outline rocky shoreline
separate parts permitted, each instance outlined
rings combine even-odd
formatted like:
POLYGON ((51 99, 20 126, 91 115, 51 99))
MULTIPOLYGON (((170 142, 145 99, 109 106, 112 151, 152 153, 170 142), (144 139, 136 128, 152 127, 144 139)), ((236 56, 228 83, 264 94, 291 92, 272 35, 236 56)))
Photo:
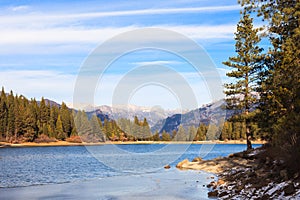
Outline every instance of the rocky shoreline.
POLYGON ((300 177, 298 172, 291 175, 282 160, 278 160, 267 156, 265 148, 260 148, 249 151, 246 151, 229 155, 228 157, 216 158, 212 160, 202 160, 201 158, 197 158, 192 161, 184 160, 177 165, 176 167, 180 169, 184 169, 201 170, 213 173, 217 175, 218 179, 219 180, 213 181, 206 186, 211 189, 207 196, 222 199, 300 199, 300 177))

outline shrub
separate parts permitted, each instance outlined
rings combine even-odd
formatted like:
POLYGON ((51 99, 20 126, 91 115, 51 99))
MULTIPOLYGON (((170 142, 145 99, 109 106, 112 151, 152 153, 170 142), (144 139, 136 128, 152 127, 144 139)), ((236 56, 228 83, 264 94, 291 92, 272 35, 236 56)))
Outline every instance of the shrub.
POLYGON ((82 140, 80 136, 72 136, 66 139, 67 142, 76 143, 82 143, 82 140))
POLYGON ((58 141, 54 138, 50 138, 46 135, 45 134, 41 134, 39 137, 34 140, 34 142, 39 143, 46 143, 55 142, 58 141))

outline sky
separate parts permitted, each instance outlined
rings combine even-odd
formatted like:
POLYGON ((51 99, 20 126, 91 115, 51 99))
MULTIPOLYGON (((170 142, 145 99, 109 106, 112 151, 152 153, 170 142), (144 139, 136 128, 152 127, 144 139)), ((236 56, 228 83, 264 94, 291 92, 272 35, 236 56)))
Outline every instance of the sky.
POLYGON ((225 74, 229 69, 221 63, 234 54, 234 33, 236 29, 236 25, 240 18, 239 12, 240 8, 236 0, 179 0, 125 1, 117 0, 113 1, 45 0, 0 0, 0 86, 4 87, 6 91, 12 90, 29 98, 39 99, 43 97, 59 102, 63 101, 74 106, 89 104, 102 105, 123 104, 127 103, 143 106, 160 106, 167 109, 180 108, 191 109, 217 100, 223 96, 213 94, 216 90, 210 85, 228 81, 225 74), (91 71, 92 75, 84 77, 86 87, 77 86, 81 76, 85 76, 83 72, 90 58, 98 52, 102 52, 97 57, 97 64, 109 58, 112 62, 91 71), (168 31, 181 35, 199 45, 199 49, 189 49, 186 42, 180 43, 177 37, 171 38, 168 31), (184 55, 188 55, 192 51, 195 56, 197 52, 200 69, 195 67, 184 55), (144 35, 136 35, 132 31, 141 30, 145 28, 162 29, 162 35, 157 35, 151 30, 147 30, 144 35), (133 43, 137 43, 141 40, 139 49, 130 49, 121 55, 115 52, 129 46, 133 43), (212 63, 219 76, 212 75, 209 70, 202 70, 212 63), (78 88, 88 88, 86 91, 93 92, 88 94, 77 92, 78 88), (168 48, 160 49, 153 45, 159 41, 156 45, 166 44, 168 48), (125 41, 120 38, 127 33, 131 37, 125 41), (93 80, 97 81, 89 85, 88 81, 93 80), (77 98, 78 94, 88 98, 77 98), (147 40, 148 36, 152 39, 147 40))

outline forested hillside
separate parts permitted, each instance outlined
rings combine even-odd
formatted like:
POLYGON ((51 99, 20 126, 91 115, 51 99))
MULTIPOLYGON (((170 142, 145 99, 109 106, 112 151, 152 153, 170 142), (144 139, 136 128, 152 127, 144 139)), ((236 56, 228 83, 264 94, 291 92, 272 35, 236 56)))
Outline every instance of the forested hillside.
MULTIPOLYGON (((178 141, 186 141, 223 140, 234 140, 245 139, 245 124, 240 121, 229 121, 225 122, 223 127, 212 124, 202 123, 200 119, 196 125, 183 126, 181 125, 167 131, 158 132, 158 130, 151 131, 150 127, 146 118, 141 120, 136 117, 133 120, 121 118, 116 121, 110 119, 100 111, 94 112, 90 112, 78 111, 68 108, 65 103, 59 104, 43 98, 39 102, 34 99, 29 100, 25 97, 21 95, 15 95, 12 91, 8 94, 2 88, 0 99, 0 137, 1 141, 13 143, 32 142, 50 142, 60 140, 64 140, 72 142, 103 142, 108 140, 113 141, 178 141)), ((255 140, 260 138, 256 131, 254 135, 255 140)), ((257 126, 253 123, 253 130, 257 130, 257 126)))

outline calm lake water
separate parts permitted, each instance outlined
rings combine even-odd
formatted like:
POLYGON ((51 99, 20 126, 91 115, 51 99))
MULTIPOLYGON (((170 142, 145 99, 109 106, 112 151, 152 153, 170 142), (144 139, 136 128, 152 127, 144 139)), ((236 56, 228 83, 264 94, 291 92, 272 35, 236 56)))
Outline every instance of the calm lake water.
MULTIPOLYGON (((236 144, 232 144, 228 145, 222 144, 211 145, 207 144, 203 145, 195 144, 191 145, 177 144, 168 145, 162 144, 149 144, 127 145, 113 145, 91 146, 45 147, 11 148, 0 148, 0 188, 13 188, 37 185, 49 185, 65 183, 70 183, 86 181, 92 181, 96 179, 104 179, 110 177, 122 177, 137 176, 149 173, 154 174, 158 174, 164 171, 163 167, 167 164, 174 166, 180 161, 187 158, 191 160, 195 157, 199 156, 205 159, 210 159, 221 156, 226 156, 232 153, 242 151, 246 149, 246 145, 236 144)), ((255 148, 261 145, 254 145, 255 148)))

